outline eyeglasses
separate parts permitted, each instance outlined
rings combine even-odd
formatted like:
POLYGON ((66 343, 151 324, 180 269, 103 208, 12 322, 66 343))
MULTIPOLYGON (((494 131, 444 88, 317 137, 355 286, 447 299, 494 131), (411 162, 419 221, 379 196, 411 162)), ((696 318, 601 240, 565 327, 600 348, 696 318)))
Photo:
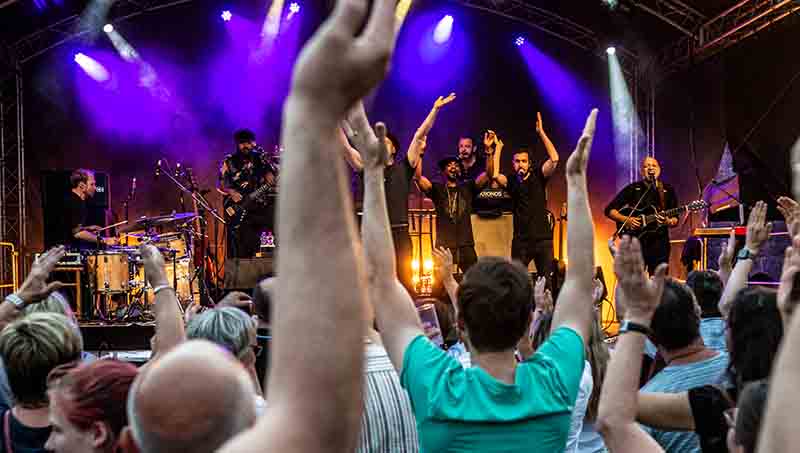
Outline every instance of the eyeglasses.
POLYGON ((256 357, 259 357, 263 349, 263 346, 259 345, 255 344, 257 345, 251 345, 250 347, 252 348, 253 352, 256 357))

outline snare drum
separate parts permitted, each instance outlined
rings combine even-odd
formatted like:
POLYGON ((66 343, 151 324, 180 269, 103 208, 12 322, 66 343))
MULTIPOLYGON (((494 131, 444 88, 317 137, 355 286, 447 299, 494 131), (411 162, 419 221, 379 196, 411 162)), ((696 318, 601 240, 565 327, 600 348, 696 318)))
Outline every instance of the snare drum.
POLYGON ((187 256, 187 245, 183 233, 176 232, 174 233, 168 233, 159 235, 157 240, 152 244, 160 248, 175 250, 175 258, 180 259, 187 256))
POLYGON ((116 251, 109 251, 107 252, 98 252, 87 256, 87 270, 90 276, 90 281, 94 283, 94 291, 98 293, 123 293, 128 291, 129 287, 129 257, 127 253, 116 251))

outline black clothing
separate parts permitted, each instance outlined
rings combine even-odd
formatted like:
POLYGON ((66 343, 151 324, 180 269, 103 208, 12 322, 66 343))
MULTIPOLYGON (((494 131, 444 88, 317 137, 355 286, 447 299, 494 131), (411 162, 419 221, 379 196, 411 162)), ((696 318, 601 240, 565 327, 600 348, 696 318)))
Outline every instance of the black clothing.
POLYGON ((76 239, 73 235, 82 227, 87 226, 88 209, 86 202, 73 192, 71 190, 61 203, 61 211, 57 217, 58 225, 58 234, 47 248, 59 245, 63 245, 72 249, 77 249, 89 247, 96 248, 96 244, 92 244, 76 239))
MULTIPOLYGON (((252 150, 246 153, 238 151, 225 157, 220 173, 220 179, 224 188, 236 190, 244 197, 263 186, 267 174, 271 173, 276 177, 276 170, 270 162, 270 157, 264 151, 252 150)), ((263 203, 259 204, 259 209, 249 210, 245 219, 241 224, 233 228, 227 227, 228 257, 245 258, 250 258, 260 251, 260 237, 263 232, 275 232, 275 201, 274 190, 262 197, 263 203)), ((234 203, 229 197, 225 202, 226 208, 234 203)))
POLYGON ((700 439, 701 448, 703 453, 727 453, 727 440, 728 426, 723 415, 724 411, 733 407, 732 403, 735 396, 735 392, 730 391, 727 398, 720 387, 712 385, 707 385, 688 390, 688 397, 695 424, 695 431, 700 439))
POLYGON ((478 193, 473 202, 473 212, 483 218, 494 218, 502 216, 504 211, 512 211, 513 203, 511 197, 507 191, 501 188, 493 189, 488 186, 478 193))
POLYGON ((458 184, 456 187, 449 187, 445 184, 433 183, 431 189, 425 193, 433 201, 436 211, 436 247, 446 247, 451 248, 467 246, 474 246, 474 240, 471 222, 472 204, 474 198, 478 191, 477 185, 473 180, 458 184))
MULTIPOLYGON (((660 191, 663 196, 663 205, 658 191, 654 187, 648 191, 650 184, 643 181, 637 181, 623 188, 605 209, 605 216, 609 217, 611 210, 621 211, 634 208, 639 200, 644 196, 637 210, 645 210, 649 215, 656 212, 652 209, 661 210, 677 208, 678 203, 676 193, 672 186, 662 183, 660 191)), ((670 252, 669 229, 666 225, 656 230, 639 235, 643 255, 648 271, 652 274, 660 263, 668 263, 670 252)))
POLYGON ((519 261, 527 268, 532 259, 536 266, 538 276, 542 276, 549 279, 553 270, 554 260, 552 239, 539 240, 532 243, 523 243, 514 239, 512 242, 512 248, 511 253, 512 259, 519 261))
MULTIPOLYGON (((11 448, 14 453, 43 453, 47 451, 44 446, 48 439, 52 429, 50 426, 41 428, 28 427, 19 422, 12 413, 8 412, 9 420, 9 435, 11 443, 11 448)), ((0 415, 0 422, 3 428, 2 437, 0 440, 0 453, 4 453, 10 450, 6 449, 5 434, 5 423, 6 412, 0 415)))
POLYGON ((392 233, 395 250, 396 266, 398 278, 403 285, 412 297, 416 294, 413 282, 413 272, 411 266, 413 255, 413 247, 407 226, 392 227, 392 233))
POLYGON ((474 181, 486 170, 486 159, 485 155, 476 154, 476 159, 473 165, 467 169, 464 166, 463 162, 459 161, 460 166, 461 170, 459 177, 459 182, 463 182, 474 181))
POLYGON ((411 189, 415 168, 411 166, 407 158, 405 157, 391 165, 384 168, 384 181, 387 207, 390 224, 394 226, 408 225, 408 197, 411 189))
POLYGON ((547 220, 545 187, 549 179, 542 174, 541 163, 532 162, 527 179, 521 180, 515 175, 508 177, 507 189, 512 198, 513 222, 514 228, 513 239, 520 246, 532 245, 535 241, 552 240, 552 230, 547 220))

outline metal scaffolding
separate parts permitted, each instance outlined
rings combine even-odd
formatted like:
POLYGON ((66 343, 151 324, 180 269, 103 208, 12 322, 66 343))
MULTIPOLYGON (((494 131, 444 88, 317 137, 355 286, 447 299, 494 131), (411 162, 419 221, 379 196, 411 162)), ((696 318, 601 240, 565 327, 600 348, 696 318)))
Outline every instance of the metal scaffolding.
MULTIPOLYGON (((0 242, 12 244, 17 250, 26 244, 26 221, 27 215, 25 193, 24 149, 22 137, 23 124, 22 99, 23 86, 20 65, 13 61, 4 61, 3 65, 7 67, 8 72, 0 72, 0 242)), ((12 248, 0 247, 0 283, 6 283, 12 280, 13 271, 19 264, 12 248)), ((6 55, 5 60, 11 60, 10 55, 6 55)), ((3 295, 7 288, 3 288, 3 295)))
POLYGON ((688 37, 693 37, 696 29, 704 23, 707 19, 705 15, 680 0, 631 0, 631 5, 654 16, 676 29, 688 37))
POLYGON ((656 84, 670 75, 685 69, 693 62, 696 63, 708 58, 774 25, 800 10, 800 5, 794 0, 741 0, 717 16, 702 23, 691 36, 685 36, 667 46, 653 62, 648 69, 648 76, 654 78, 656 84))

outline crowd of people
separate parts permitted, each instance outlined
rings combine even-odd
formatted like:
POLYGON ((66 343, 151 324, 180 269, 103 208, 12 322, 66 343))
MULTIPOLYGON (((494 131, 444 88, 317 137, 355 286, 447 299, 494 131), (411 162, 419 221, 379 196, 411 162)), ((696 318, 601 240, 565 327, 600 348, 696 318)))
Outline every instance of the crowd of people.
MULTIPOLYGON (((648 275, 639 240, 623 237, 615 250, 616 298, 622 320, 618 339, 611 353, 600 329, 595 304, 603 292, 594 279, 594 233, 586 176, 598 112, 593 110, 566 165, 568 209, 566 276, 555 301, 543 280, 533 283, 525 266, 504 258, 478 258, 459 282, 452 278, 453 256, 448 248, 436 251, 439 271, 452 304, 459 346, 448 352, 427 339, 411 297, 399 279, 383 179, 390 150, 385 123, 370 123, 360 102, 385 78, 392 56, 396 34, 394 0, 338 0, 334 11, 302 51, 295 68, 291 92, 285 106, 282 142, 286 144, 278 220, 282 243, 275 278, 259 283, 252 300, 234 293, 203 314, 194 309, 182 316, 159 250, 151 245, 140 246, 147 282, 154 288, 156 329, 152 358, 142 368, 85 354, 80 332, 57 282, 47 282, 50 273, 65 251, 54 247, 37 259, 23 285, 0 305, 0 424, 0 451, 111 452, 465 452, 790 452, 800 439, 791 418, 800 401, 794 387, 800 375, 800 317, 791 316, 800 298, 794 287, 800 268, 800 194, 778 200, 793 240, 786 253, 779 289, 747 288, 747 276, 770 231, 764 203, 756 205, 749 216, 745 246, 735 262, 732 240, 720 259, 721 272, 697 271, 684 283, 668 278, 665 263, 648 275), (331 147, 343 129, 364 173, 364 208, 360 233, 356 229, 344 160, 329 158, 345 151, 331 147), (262 351, 257 339, 257 328, 271 328, 269 378, 260 380, 254 366, 262 351), (255 305, 255 318, 235 308, 244 301, 255 305)), ((800 184, 800 147, 794 150, 795 180, 800 184)))

